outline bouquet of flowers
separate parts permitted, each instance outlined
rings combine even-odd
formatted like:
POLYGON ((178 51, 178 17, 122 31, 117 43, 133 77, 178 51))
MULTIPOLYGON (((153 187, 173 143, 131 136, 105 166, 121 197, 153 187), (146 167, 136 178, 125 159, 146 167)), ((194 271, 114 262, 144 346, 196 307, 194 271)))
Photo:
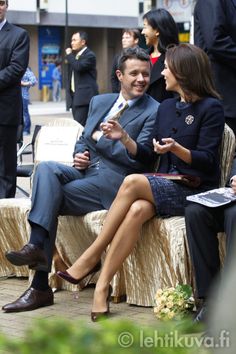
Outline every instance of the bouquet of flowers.
POLYGON ((156 294, 155 301, 154 312, 157 318, 163 320, 178 319, 182 319, 184 316, 186 314, 193 309, 194 305, 194 300, 192 296, 192 290, 191 286, 187 285, 177 285, 176 288, 159 289, 156 294))

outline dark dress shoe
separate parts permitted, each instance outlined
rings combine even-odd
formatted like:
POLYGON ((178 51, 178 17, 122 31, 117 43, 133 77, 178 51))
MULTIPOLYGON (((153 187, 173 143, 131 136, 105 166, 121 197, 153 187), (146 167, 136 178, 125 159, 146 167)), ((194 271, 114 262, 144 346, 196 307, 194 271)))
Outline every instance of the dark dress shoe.
POLYGON ((93 268, 93 269, 88 272, 85 276, 79 279, 77 279, 73 277, 66 271, 57 271, 57 275, 64 280, 65 280, 73 284, 78 284, 81 290, 87 287, 87 286, 97 271, 98 272, 101 268, 101 261, 99 261, 93 268), (85 283, 83 279, 87 278, 88 276, 88 278, 85 283))
POLYGON ((197 314, 195 318, 194 319, 194 323, 206 323, 207 314, 208 310, 207 312, 207 306, 204 304, 200 309, 197 314))
POLYGON ((46 271, 48 270, 48 265, 47 258, 43 250, 41 249, 37 246, 29 243, 24 246, 21 250, 17 251, 12 251, 6 252, 5 256, 8 260, 8 261, 14 265, 19 266, 28 265, 30 269, 46 271))
POLYGON ((109 285, 108 295, 106 301, 107 306, 107 310, 103 312, 91 312, 91 319, 93 322, 97 322, 105 319, 109 317, 110 313, 110 309, 109 307, 111 299, 112 290, 113 290, 111 285, 109 285))
POLYGON ((54 301, 54 296, 51 288, 48 289, 44 291, 38 290, 35 289, 31 287, 31 288, 27 289, 17 300, 11 303, 7 304, 2 307, 2 310, 9 313, 12 312, 18 312, 29 311, 34 310, 41 307, 53 305, 54 301))

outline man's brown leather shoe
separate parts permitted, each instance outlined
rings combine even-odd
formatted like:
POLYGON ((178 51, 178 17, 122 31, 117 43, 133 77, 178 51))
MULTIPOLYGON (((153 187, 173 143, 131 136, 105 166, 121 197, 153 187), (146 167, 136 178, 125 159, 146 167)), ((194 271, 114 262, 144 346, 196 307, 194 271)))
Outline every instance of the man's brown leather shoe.
POLYGON ((28 265, 30 269, 46 271, 48 270, 48 264, 46 256, 43 250, 41 249, 37 246, 29 243, 24 246, 21 250, 17 251, 12 251, 6 252, 6 254, 5 255, 9 262, 17 266, 28 265))
POLYGON ((43 291, 37 290, 31 287, 32 288, 27 289, 17 300, 11 303, 7 304, 2 307, 2 310, 6 312, 18 312, 34 310, 41 307, 53 305, 54 301, 54 297, 51 287, 47 290, 43 291))

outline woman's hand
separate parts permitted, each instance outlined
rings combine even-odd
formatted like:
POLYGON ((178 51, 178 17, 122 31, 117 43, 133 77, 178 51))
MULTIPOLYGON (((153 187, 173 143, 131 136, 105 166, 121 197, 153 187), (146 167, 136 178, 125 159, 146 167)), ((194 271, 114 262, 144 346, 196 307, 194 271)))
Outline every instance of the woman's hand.
POLYGON ((121 126, 117 121, 111 120, 106 121, 108 122, 102 123, 100 125, 100 129, 102 130, 103 134, 106 138, 114 140, 118 140, 122 138, 124 136, 125 132, 121 126))
POLYGON ((163 138, 161 141, 161 143, 155 139, 153 139, 153 141, 154 151, 159 154, 163 154, 167 152, 172 151, 176 143, 174 139, 170 138, 163 138))

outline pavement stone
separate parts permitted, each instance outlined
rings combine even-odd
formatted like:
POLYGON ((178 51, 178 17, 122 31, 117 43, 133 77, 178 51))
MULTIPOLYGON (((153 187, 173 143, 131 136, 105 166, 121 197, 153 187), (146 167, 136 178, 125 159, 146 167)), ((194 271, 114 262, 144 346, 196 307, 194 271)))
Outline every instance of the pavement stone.
MULTIPOLYGON (((12 337, 18 338, 23 337, 26 329, 33 325, 33 321, 37 318, 46 318, 61 317, 70 320, 75 320, 82 319, 92 325, 96 325, 90 321, 90 313, 92 304, 93 290, 91 287, 81 292, 77 293, 66 291, 59 291, 55 293, 55 303, 54 305, 27 312, 17 313, 5 313, 0 310, 0 332, 12 337)), ((66 111, 65 106, 65 102, 33 102, 29 107, 31 116, 32 126, 32 133, 36 124, 44 125, 51 120, 67 117, 73 119, 71 113, 66 111)), ((131 319, 142 325, 156 324, 156 320, 152 308, 148 308, 128 305, 127 303, 123 302, 117 304, 111 303, 111 320, 121 318, 131 319)), ((7 303, 14 301, 29 287, 28 279, 22 278, 11 277, 9 278, 0 278, 0 308, 7 303)), ((27 190, 30 191, 30 183, 28 178, 18 178, 17 184, 27 190)), ((24 143, 29 142, 33 136, 24 136, 24 143)), ((26 197, 18 190, 16 194, 17 198, 26 197)), ((30 160, 30 155, 26 155, 26 159, 30 160)))

